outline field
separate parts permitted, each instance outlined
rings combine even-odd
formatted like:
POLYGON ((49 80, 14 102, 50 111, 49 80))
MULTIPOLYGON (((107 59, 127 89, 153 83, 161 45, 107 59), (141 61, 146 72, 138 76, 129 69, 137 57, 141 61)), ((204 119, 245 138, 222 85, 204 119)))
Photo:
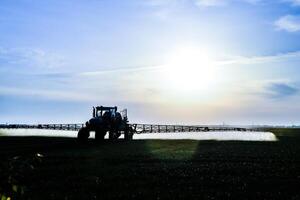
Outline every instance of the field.
POLYGON ((87 144, 81 145, 71 138, 45 137, 0 137, 0 199, 112 199, 226 199, 300 199, 300 129, 272 129, 279 140, 275 142, 224 141, 169 140, 147 140, 107 142, 98 145, 92 140, 87 144))

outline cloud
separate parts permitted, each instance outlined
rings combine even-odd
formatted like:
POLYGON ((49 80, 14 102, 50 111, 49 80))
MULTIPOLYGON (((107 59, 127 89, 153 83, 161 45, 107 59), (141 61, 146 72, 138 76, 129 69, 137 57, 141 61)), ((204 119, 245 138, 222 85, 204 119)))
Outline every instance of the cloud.
POLYGON ((284 1, 292 4, 290 5, 296 6, 300 6, 300 0, 286 0, 284 1))
POLYGON ((55 68, 60 67, 64 65, 64 58, 60 55, 37 48, 8 48, 0 47, 0 68, 2 64, 3 65, 19 65, 32 67, 45 68, 55 68))
POLYGON ((289 32, 299 32, 300 30, 300 16, 298 15, 286 15, 279 18, 279 19, 274 22, 274 24, 278 30, 283 30, 289 32))
POLYGON ((256 5, 264 1, 262 0, 193 0, 193 2, 196 6, 201 7, 209 7, 224 6, 229 4, 233 4, 237 2, 247 3, 249 4, 256 5))
POLYGON ((78 101, 80 102, 85 101, 87 102, 96 99, 95 94, 94 96, 90 94, 82 93, 82 90, 80 95, 79 96, 78 91, 66 91, 50 89, 46 90, 40 89, 35 89, 29 88, 31 89, 24 88, 8 87, 4 87, 0 86, 0 95, 24 97, 31 97, 37 99, 37 98, 42 99, 54 100, 69 101, 78 101))
POLYGON ((264 1, 265 0, 245 0, 243 1, 254 5, 255 5, 264 1))
POLYGON ((295 87, 287 83, 278 83, 274 82, 276 83, 271 83, 268 85, 267 85, 265 89, 266 89, 267 95, 269 97, 278 99, 279 98, 283 98, 288 97, 294 95, 299 91, 298 88, 295 87))
POLYGON ((259 56, 246 57, 244 56, 235 56, 231 58, 226 60, 216 61, 215 65, 222 65, 241 64, 256 64, 267 63, 276 62, 293 59, 296 58, 300 58, 300 51, 295 51, 293 52, 281 53, 273 55, 259 56))
POLYGON ((264 0, 147 0, 145 4, 149 6, 157 7, 166 6, 177 5, 191 3, 194 5, 198 7, 210 7, 223 6, 227 5, 231 3, 242 2, 252 4, 254 5, 259 3, 263 1, 264 0))
POLYGON ((255 5, 263 1, 264 0, 193 0, 194 4, 199 7, 208 7, 223 6, 233 3, 239 2, 246 3, 250 4, 255 5))
POLYGON ((286 103, 287 103, 287 100, 291 100, 292 103, 295 99, 296 98, 288 98, 294 96, 299 99, 300 96, 296 95, 299 93, 299 82, 294 82, 288 79, 274 79, 269 80, 265 79, 266 80, 255 80, 245 81, 240 88, 240 89, 239 93, 240 97, 246 98, 247 100, 259 102, 266 102, 270 103, 270 101, 264 101, 267 100, 282 100, 279 102, 286 103))
MULTIPOLYGON (((163 63, 155 65, 147 65, 131 66, 123 67, 123 66, 106 69, 100 70, 90 71, 86 71, 74 73, 50 73, 38 74, 49 77, 51 76, 54 77, 63 76, 61 77, 70 76, 78 76, 82 77, 95 76, 99 76, 111 74, 119 74, 136 72, 155 71, 163 70, 167 68, 167 63, 163 63)), ((215 66, 232 65, 245 65, 260 64, 277 62, 288 61, 292 59, 300 59, 300 51, 294 51, 296 52, 278 53, 280 54, 261 56, 254 56, 250 57, 240 56, 233 56, 228 59, 220 60, 214 62, 215 66)))
POLYGON ((205 7, 218 6, 222 6, 227 4, 228 2, 228 0, 194 0, 195 5, 201 7, 205 7))
MULTIPOLYGON (((61 77, 63 78, 72 76, 75 77, 96 77, 104 75, 112 74, 116 74, 121 75, 125 73, 142 72, 159 71, 168 68, 167 63, 160 63, 162 64, 148 65, 125 66, 113 67, 107 67, 106 69, 90 71, 72 72, 67 72, 69 73, 64 72, 38 73, 33 73, 36 75, 41 76, 45 78, 55 77, 56 78, 61 77)), ((248 65, 257 64, 270 63, 277 62, 288 61, 292 59, 300 59, 300 51, 294 51, 296 52, 278 53, 280 54, 261 56, 254 56, 250 57, 240 56, 232 56, 227 59, 215 61, 214 63, 216 66, 231 65, 248 65)))
POLYGON ((143 2, 147 5, 152 6, 161 6, 173 4, 178 2, 178 0, 150 0, 143 2))
POLYGON ((151 71, 164 69, 167 66, 163 65, 151 65, 147 66, 138 66, 123 68, 116 68, 107 70, 91 71, 81 72, 75 75, 82 76, 97 76, 105 74, 114 73, 112 74, 119 73, 137 72, 151 71))

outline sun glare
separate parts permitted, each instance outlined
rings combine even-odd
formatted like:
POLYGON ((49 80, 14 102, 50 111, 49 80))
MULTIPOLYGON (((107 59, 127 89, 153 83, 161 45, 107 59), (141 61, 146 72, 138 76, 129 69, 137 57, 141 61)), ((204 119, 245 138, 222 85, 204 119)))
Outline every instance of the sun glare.
POLYGON ((166 68, 164 76, 168 86, 176 90, 187 91, 193 91, 204 90, 208 89, 212 84, 214 80, 215 72, 215 68, 213 64, 212 59, 204 50, 196 48, 188 47, 189 48, 180 48, 171 53, 169 57, 168 55, 166 68))

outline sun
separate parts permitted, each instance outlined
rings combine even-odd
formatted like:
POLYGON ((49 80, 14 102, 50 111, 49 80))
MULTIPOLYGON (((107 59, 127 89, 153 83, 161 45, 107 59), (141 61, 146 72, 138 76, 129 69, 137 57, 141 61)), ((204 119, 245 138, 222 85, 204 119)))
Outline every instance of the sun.
POLYGON ((165 83, 169 88, 178 91, 189 91, 193 92, 198 91, 205 90, 209 89, 214 81, 215 73, 215 68, 213 62, 213 60, 209 54, 202 49, 193 47, 183 47, 177 49, 170 54, 167 58, 167 62, 164 73, 165 83))

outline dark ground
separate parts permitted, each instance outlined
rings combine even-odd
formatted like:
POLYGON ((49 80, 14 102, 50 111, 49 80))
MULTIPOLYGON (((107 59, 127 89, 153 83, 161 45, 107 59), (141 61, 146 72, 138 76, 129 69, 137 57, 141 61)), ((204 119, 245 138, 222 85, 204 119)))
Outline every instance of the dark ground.
POLYGON ((278 142, 206 141, 176 140, 143 140, 127 142, 119 141, 114 143, 108 142, 101 144, 97 144, 92 141, 85 145, 78 145, 74 139, 68 138, 33 137, 0 137, 0 195, 5 200, 8 196, 12 199, 144 199, 292 199, 300 199, 300 129, 278 129, 272 131, 280 138, 278 142))

